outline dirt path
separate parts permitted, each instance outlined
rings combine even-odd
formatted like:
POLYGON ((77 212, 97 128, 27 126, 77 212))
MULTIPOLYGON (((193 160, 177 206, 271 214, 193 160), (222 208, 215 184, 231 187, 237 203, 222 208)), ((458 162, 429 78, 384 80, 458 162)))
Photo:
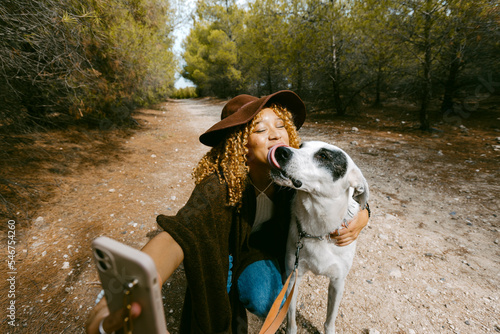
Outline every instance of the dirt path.
MULTIPOLYGON (((398 119, 382 122, 367 116, 355 122, 348 119, 333 121, 313 114, 300 132, 304 140, 326 140, 344 148, 361 167, 371 187, 373 217, 359 239, 356 258, 348 279, 337 325, 338 333, 436 333, 467 333, 500 332, 500 277, 498 176, 499 155, 493 148, 499 125, 461 129, 448 126, 443 133, 423 136, 398 119)), ((136 116, 143 128, 120 138, 105 162, 85 165, 76 172, 57 174, 55 195, 48 198, 31 222, 19 218, 17 235, 16 328, 11 328, 4 319, 2 326, 7 333, 82 333, 85 319, 100 288, 90 255, 90 240, 103 234, 140 249, 147 241, 147 233, 156 229, 155 218, 158 213, 173 214, 184 204, 194 186, 190 176, 191 170, 207 148, 198 143, 197 136, 218 119, 223 103, 209 100, 165 102, 158 110, 140 110, 136 116)), ((301 334, 321 331, 326 309, 326 279, 309 275, 304 279, 299 296, 299 324, 301 334)), ((166 317, 171 334, 177 332, 184 288, 182 267, 164 287, 166 317)), ((86 146, 85 142, 68 142, 60 150, 86 146)), ((259 320, 251 317, 252 332, 258 328, 259 320)), ((2 307, 10 300, 2 293, 2 307)), ((8 291, 5 281, 0 289, 8 291)))

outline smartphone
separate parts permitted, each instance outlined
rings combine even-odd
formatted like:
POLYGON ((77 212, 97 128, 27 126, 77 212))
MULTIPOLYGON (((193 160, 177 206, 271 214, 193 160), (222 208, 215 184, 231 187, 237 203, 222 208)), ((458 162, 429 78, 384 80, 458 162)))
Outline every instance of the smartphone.
POLYGON ((167 333, 164 311, 161 293, 161 282, 158 282, 158 274, 154 263, 151 257, 143 252, 107 237, 97 237, 92 243, 92 252, 105 295, 108 306, 111 313, 125 307, 132 302, 138 302, 141 307, 141 313, 138 318, 134 319, 129 327, 133 333, 154 333, 163 334, 167 333))

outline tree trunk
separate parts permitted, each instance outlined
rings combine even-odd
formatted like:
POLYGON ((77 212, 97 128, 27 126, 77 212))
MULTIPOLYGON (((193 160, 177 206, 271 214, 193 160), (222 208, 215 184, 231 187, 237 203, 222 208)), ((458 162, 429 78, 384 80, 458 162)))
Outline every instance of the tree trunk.
MULTIPOLYGON (((425 51, 423 66, 423 80, 421 102, 421 106, 419 118, 420 118, 420 129, 426 131, 430 129, 430 126, 428 118, 428 106, 430 102, 431 96, 431 88, 432 90, 431 81, 431 48, 430 33, 432 24, 430 11, 428 10, 424 12, 425 17, 424 34, 424 53, 425 51)), ((427 8, 430 9, 432 5, 432 0, 427 0, 427 8)))
POLYGON ((453 97, 455 93, 456 85, 456 79, 459 71, 460 65, 460 59, 454 55, 454 58, 451 63, 449 69, 448 77, 445 84, 445 88, 442 105, 441 106, 441 111, 444 113, 449 110, 453 110, 454 103, 453 102, 453 97))
POLYGON ((373 107, 380 107, 381 105, 381 96, 380 98, 381 93, 382 73, 382 64, 380 60, 378 64, 376 83, 376 89, 375 100, 373 104, 373 107))
POLYGON ((274 91, 272 81, 271 67, 269 64, 267 67, 267 78, 268 94, 272 94, 274 91))
POLYGON ((303 69, 300 60, 300 58, 298 62, 297 61, 298 66, 297 71, 297 86, 296 86, 297 93, 300 97, 302 95, 303 85, 303 69))
POLYGON ((340 74, 338 58, 337 51, 337 47, 335 37, 333 34, 332 39, 332 48, 333 46, 332 55, 332 76, 331 74, 333 93, 333 97, 334 107, 338 115, 345 115, 345 109, 342 104, 342 103, 338 81, 340 74))
POLYGON ((430 46, 426 46, 425 58, 423 66, 423 70, 424 74, 422 92, 420 113, 419 117, 420 121, 420 130, 429 130, 430 127, 428 117, 428 107, 430 102, 431 96, 431 79, 430 72, 431 68, 430 59, 430 46))

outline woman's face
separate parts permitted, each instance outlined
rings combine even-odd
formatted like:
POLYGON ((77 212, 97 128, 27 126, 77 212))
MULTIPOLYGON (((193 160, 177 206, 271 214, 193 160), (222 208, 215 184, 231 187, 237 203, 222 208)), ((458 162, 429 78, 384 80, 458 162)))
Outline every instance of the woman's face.
POLYGON ((252 132, 249 136, 247 146, 248 150, 247 159, 247 163, 250 169, 260 166, 266 168, 268 168, 267 156, 269 149, 275 145, 280 144, 289 145, 289 138, 288 133, 285 127, 285 123, 271 108, 264 108, 256 117, 256 124, 252 132))

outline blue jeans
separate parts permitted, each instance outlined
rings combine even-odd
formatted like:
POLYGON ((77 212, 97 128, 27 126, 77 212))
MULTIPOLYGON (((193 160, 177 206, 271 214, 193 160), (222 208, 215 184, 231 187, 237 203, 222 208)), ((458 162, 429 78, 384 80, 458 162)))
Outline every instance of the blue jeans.
POLYGON ((239 298, 247 310, 260 317, 266 317, 274 301, 279 294, 283 286, 280 272, 278 268, 279 266, 276 261, 268 260, 260 260, 246 267, 238 279, 237 284, 239 294, 239 298))

